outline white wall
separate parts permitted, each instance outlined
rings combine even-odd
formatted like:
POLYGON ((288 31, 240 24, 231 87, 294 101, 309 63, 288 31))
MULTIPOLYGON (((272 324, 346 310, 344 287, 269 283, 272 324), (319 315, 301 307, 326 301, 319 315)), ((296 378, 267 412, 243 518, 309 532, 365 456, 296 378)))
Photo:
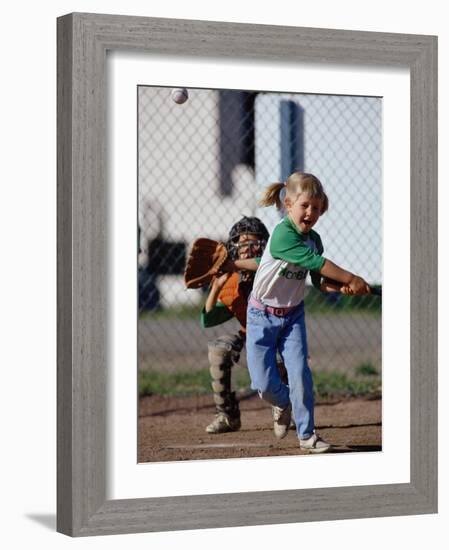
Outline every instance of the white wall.
MULTIPOLYGON (((189 89, 189 99, 184 105, 176 105, 170 98, 171 88, 141 86, 139 90, 139 217, 141 229, 153 239, 155 226, 148 214, 150 208, 160 215, 163 238, 184 241, 189 244, 200 235, 216 239, 225 239, 239 212, 250 214, 254 211, 254 199, 251 191, 254 178, 251 170, 242 164, 235 166, 233 173, 233 193, 228 197, 219 192, 220 178, 220 120, 218 92, 213 90, 189 89)), ((232 104, 228 106, 231 112, 232 104)))
MULTIPOLYGON (((375 549, 399 546, 410 549, 426 548, 446 539, 448 512, 447 430, 440 430, 440 515, 430 516, 376 519, 187 532, 137 535, 71 540, 54 532, 55 485, 55 355, 55 203, 55 122, 56 62, 55 18, 67 12, 80 11, 242 22, 430 34, 440 34, 440 81, 441 152, 448 151, 447 104, 442 99, 448 97, 449 45, 444 3, 434 0, 426 2, 377 0, 370 8, 365 2, 323 0, 313 3, 295 3, 285 0, 263 4, 236 0, 221 3, 206 1, 136 1, 61 0, 40 3, 26 2, 5 4, 2 11, 2 85, 0 92, 2 151, 2 196, 0 217, 2 244, 2 395, 0 400, 1 436, 1 541, 4 548, 124 548, 215 548, 245 548, 250 544, 259 549, 274 549, 286 544, 300 548, 310 539, 315 548, 375 549), (21 269, 25 258, 30 259, 31 269, 21 269)), ((440 423, 444 428, 449 417, 448 400, 440 400, 440 423)), ((448 307, 444 284, 441 284, 441 316, 444 323, 448 307)), ((448 368, 441 368, 440 373, 441 396, 448 383, 448 368)), ((439 181, 449 181, 447 163, 442 162, 439 181)), ((449 363, 447 349, 441 346, 440 361, 444 367, 449 363)), ((448 196, 447 186, 441 186, 440 204, 443 209, 448 196)), ((441 234, 448 231, 448 217, 441 213, 441 234)), ((447 261, 446 247, 441 247, 443 269, 447 261)))
MULTIPOLYGON (((267 94, 257 95, 255 114, 256 181, 257 195, 261 195, 268 182, 283 181, 298 165, 299 157, 285 175, 281 173, 283 155, 280 149, 289 149, 285 144, 281 147, 281 128, 286 125, 288 129, 292 121, 286 121, 282 125, 281 104, 288 102, 302 110, 302 128, 296 132, 297 148, 303 148, 303 170, 314 174, 320 179, 329 197, 330 210, 321 218, 316 228, 324 243, 326 257, 343 267, 361 275, 372 284, 382 284, 382 104, 380 98, 313 94, 267 94)), ((259 208, 257 214, 271 231, 280 218, 280 214, 274 209, 259 208)))

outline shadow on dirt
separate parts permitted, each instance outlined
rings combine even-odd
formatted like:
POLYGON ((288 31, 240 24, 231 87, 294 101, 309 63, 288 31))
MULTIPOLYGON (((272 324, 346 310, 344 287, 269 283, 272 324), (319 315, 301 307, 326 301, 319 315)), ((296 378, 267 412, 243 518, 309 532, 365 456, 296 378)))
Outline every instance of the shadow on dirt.
POLYGON ((376 452, 382 451, 382 447, 378 445, 352 445, 341 448, 337 446, 332 447, 332 453, 340 453, 361 452, 376 452))

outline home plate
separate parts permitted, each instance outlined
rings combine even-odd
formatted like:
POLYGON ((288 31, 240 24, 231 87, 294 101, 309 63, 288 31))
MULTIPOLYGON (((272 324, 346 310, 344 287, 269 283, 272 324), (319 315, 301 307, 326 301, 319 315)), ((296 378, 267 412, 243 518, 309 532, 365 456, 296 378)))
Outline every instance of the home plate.
POLYGON ((270 444, 250 443, 212 443, 210 444, 205 444, 183 445, 174 445, 165 447, 165 449, 170 450, 178 450, 182 449, 187 450, 203 449, 236 448, 240 449, 245 448, 271 448, 274 446, 270 444))

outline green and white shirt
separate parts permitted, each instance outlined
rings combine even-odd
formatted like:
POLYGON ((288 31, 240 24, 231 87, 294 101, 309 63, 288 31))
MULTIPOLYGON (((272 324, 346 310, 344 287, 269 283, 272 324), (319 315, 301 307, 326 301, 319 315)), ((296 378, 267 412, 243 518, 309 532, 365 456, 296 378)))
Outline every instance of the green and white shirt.
POLYGON ((255 277, 252 293, 256 300, 266 305, 274 307, 292 307, 301 303, 304 299, 305 281, 308 271, 318 272, 323 266, 325 259, 322 255, 323 247, 320 236, 313 230, 306 234, 302 233, 287 215, 276 226, 270 236, 255 277))

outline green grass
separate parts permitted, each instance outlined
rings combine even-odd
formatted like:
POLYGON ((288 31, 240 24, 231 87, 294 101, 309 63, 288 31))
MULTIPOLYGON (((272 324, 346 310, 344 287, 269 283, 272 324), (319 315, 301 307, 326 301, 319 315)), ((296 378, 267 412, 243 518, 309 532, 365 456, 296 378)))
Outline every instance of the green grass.
MULTIPOLYGON (((147 395, 184 396, 211 394, 210 371, 206 368, 193 371, 179 371, 171 373, 160 371, 139 371, 139 393, 141 397, 147 395)), ((316 398, 365 396, 370 395, 376 395, 380 393, 380 377, 376 370, 370 364, 362 364, 355 369, 352 375, 335 371, 313 373, 316 398)), ((233 370, 233 383, 236 390, 250 388, 250 381, 247 369, 236 367, 233 370)))
MULTIPOLYGON (((164 395, 168 396, 195 395, 207 394, 211 393, 211 379, 209 369, 206 368, 193 371, 183 370, 170 373, 162 371, 139 371, 139 395, 164 395)), ((250 384, 249 374, 246 368, 241 368, 237 367, 233 369, 233 384, 237 390, 248 388, 250 384)))
POLYGON ((378 372, 376 368, 370 363, 363 363, 359 365, 358 365, 355 370, 356 374, 360 376, 377 376, 378 372))
POLYGON ((337 372, 323 372, 314 374, 314 379, 315 393, 317 398, 341 397, 354 397, 379 395, 381 392, 381 381, 379 376, 368 375, 369 377, 357 375, 351 377, 345 373, 337 372))

